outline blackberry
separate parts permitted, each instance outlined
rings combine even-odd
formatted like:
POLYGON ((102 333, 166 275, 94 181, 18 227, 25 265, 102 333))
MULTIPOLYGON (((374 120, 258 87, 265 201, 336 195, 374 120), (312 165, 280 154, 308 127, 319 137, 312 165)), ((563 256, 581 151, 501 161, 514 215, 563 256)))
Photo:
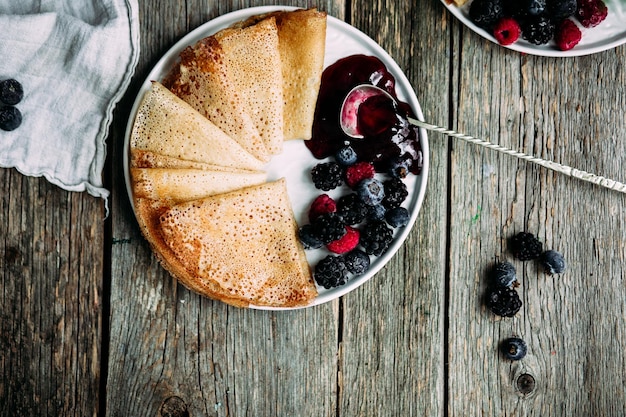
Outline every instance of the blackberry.
POLYGON ((23 89, 21 84, 17 80, 13 79, 7 79, 0 82, 0 101, 7 105, 16 105, 22 100, 23 96, 23 89))
POLYGON ((537 259, 541 254, 543 250, 543 245, 532 233, 520 232, 511 239, 512 254, 518 259, 522 261, 537 259))
POLYGON ((503 3, 502 0, 473 0, 470 6, 469 14, 470 20, 474 22, 478 26, 484 29, 490 30, 499 19, 503 17, 504 13, 503 3))
POLYGON ((345 284, 348 276, 348 271, 344 261, 343 257, 334 255, 327 255, 326 257, 319 261, 315 267, 314 276, 316 283, 327 289, 333 288, 345 284))
POLYGON ((512 317, 520 310, 522 303, 516 290, 512 288, 505 288, 493 287, 488 290, 486 297, 486 306, 495 314, 504 317, 512 317))
POLYGON ((391 178, 383 182, 384 192, 384 197, 382 201, 383 205, 388 209, 394 208, 400 206, 405 199, 407 198, 408 194, 407 186, 401 179, 397 178, 391 178))
POLYGON ((360 275, 366 273, 370 266, 370 259, 368 255, 363 251, 356 249, 344 255, 344 261, 348 271, 355 275, 360 275))
POLYGON ((410 215, 407 209, 403 207, 396 207, 386 211, 385 216, 386 221, 391 227, 396 228, 403 227, 407 225, 410 219, 410 215))
POLYGON ((509 262, 505 261, 496 264, 493 268, 490 275, 492 284, 497 287, 506 288, 510 288, 517 283, 516 270, 514 266, 509 262))
POLYGON ((343 183, 343 170, 339 164, 331 161, 317 164, 311 171, 311 177, 316 188, 326 191, 328 191, 338 187, 343 183))
POLYGON ((547 5, 549 13, 551 17, 554 21, 559 21, 567 18, 574 15, 577 9, 577 0, 549 0, 547 5))
POLYGON ((538 45, 546 44, 555 36, 556 27, 553 21, 548 17, 544 15, 537 16, 532 16, 522 22, 521 26, 522 32, 522 37, 531 43, 538 45))
POLYGON ((311 224, 312 230, 312 234, 319 239, 322 243, 324 245, 341 238, 346 234, 345 224, 342 218, 336 213, 331 212, 322 214, 315 219, 311 224))
POLYGON ((377 179, 373 178, 367 178, 358 183, 356 188, 356 192, 364 203, 368 205, 376 205, 382 202, 385 196, 383 184, 377 179))
POLYGON ((388 248, 393 238, 393 232, 384 221, 374 221, 366 224, 361 233, 361 237, 360 243, 366 253, 371 255, 378 256, 382 255, 388 248))
POLYGON ((323 242, 318 238, 314 232, 312 225, 306 224, 301 227, 298 231, 298 236, 305 250, 314 249, 318 249, 323 246, 323 242))
POLYGON ((338 150, 335 156, 336 161, 341 165, 346 166, 352 165, 357 162, 357 156, 356 152, 353 148, 349 146, 345 146, 338 150))
POLYGON ((520 360, 526 356, 527 352, 527 346, 524 340, 520 338, 516 337, 511 337, 502 341, 500 345, 500 349, 502 353, 507 359, 517 361, 515 360, 520 360))
POLYGON ((544 267, 546 273, 550 275, 556 274, 560 274, 564 272, 566 265, 564 258, 562 254, 554 250, 548 250, 541 255, 540 260, 541 263, 544 267))
POLYGON ((14 130, 21 125, 22 119, 22 115, 18 108, 11 106, 0 107, 0 129, 7 131, 11 131, 14 130))
POLYGON ((354 225, 363 221, 367 215, 368 207, 360 198, 356 193, 350 193, 340 198, 337 202, 337 213, 342 217, 345 224, 348 225, 354 225))

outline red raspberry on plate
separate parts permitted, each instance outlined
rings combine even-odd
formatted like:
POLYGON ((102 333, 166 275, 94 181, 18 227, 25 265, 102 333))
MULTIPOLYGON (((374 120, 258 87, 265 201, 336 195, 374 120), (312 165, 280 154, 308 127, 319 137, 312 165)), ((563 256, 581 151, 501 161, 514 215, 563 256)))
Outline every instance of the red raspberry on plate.
POLYGON ((589 28, 594 27, 601 23, 607 16, 608 12, 608 8, 602 0, 579 0, 578 5, 578 9, 576 13, 577 18, 585 28, 589 28))
POLYGON ((504 17, 499 20, 495 25, 493 31, 494 36, 498 42, 502 45, 509 45, 515 42, 519 37, 521 33, 520 27, 517 21, 510 17, 504 17))
POLYGON ((327 245, 327 249, 332 252, 338 254, 343 254, 349 252, 355 248, 359 243, 360 236, 360 232, 355 228, 346 225, 346 234, 341 238, 337 240, 331 242, 327 245))
POLYGON ((326 213, 335 212, 337 211, 337 207, 336 203, 331 197, 326 194, 321 194, 313 201, 310 207, 309 212, 309 221, 311 222, 322 214, 326 213))
POLYGON ((345 177, 345 182, 350 188, 354 188, 358 184, 364 179, 373 178, 375 174, 375 169, 372 163, 366 162, 358 162, 346 168, 345 177))
POLYGON ((567 19, 558 25, 555 36, 555 41, 559 50, 566 51, 571 49, 579 43, 582 37, 582 33, 574 21, 567 19))

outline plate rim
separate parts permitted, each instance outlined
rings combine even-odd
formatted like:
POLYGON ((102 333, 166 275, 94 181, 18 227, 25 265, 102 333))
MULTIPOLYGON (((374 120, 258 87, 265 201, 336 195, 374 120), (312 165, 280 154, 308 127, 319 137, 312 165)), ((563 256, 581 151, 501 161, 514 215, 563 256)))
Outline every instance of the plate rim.
POLYGON ((626 44, 626 30, 621 37, 615 40, 599 46, 584 48, 574 48, 567 51, 561 51, 557 49, 545 49, 535 46, 524 40, 520 40, 510 45, 501 45, 490 33, 474 24, 463 11, 463 7, 468 7, 469 2, 463 6, 459 7, 453 4, 449 4, 446 0, 440 0, 444 7, 466 26, 480 36, 499 46, 521 53, 538 56, 557 58, 565 58, 591 55, 609 50, 617 47, 626 44))
MULTIPOLYGON (((221 15, 202 24, 185 35, 171 46, 154 64, 139 88, 128 116, 124 139, 123 166, 126 189, 134 215, 136 216, 130 179, 130 138, 136 114, 145 93, 150 87, 152 80, 159 79, 158 75, 162 73, 162 68, 170 61, 174 62, 178 58, 178 54, 186 47, 226 26, 252 16, 279 10, 295 10, 303 8, 291 6, 274 5, 270 6, 258 6, 240 9, 221 15)), ((423 160, 422 172, 416 176, 415 185, 411 192, 415 193, 409 222, 405 227, 396 231, 393 241, 387 251, 376 259, 372 266, 365 274, 350 280, 345 285, 321 292, 310 304, 294 307, 274 307, 250 305, 249 309, 266 310, 295 310, 313 307, 337 299, 361 286, 375 275, 389 262, 406 240, 415 223, 424 201, 428 178, 430 158, 427 131, 419 127, 420 143, 423 160)), ((423 121, 423 114, 412 85, 402 70, 388 52, 366 34, 355 27, 331 15, 327 15, 327 26, 333 26, 354 37, 376 51, 376 56, 383 61, 396 80, 396 85, 402 85, 408 96, 404 98, 414 111, 417 118, 423 121)))

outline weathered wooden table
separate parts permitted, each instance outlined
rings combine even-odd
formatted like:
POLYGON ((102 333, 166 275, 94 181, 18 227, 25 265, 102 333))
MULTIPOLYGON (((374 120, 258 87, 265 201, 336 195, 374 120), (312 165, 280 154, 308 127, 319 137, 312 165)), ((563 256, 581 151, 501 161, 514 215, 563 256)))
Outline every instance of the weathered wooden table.
MULTIPOLYGON (((124 130, 137 89, 158 58, 186 33, 218 15, 266 1, 190 1, 182 2, 140 2, 141 56, 133 84, 118 107, 110 134, 106 184, 112 190, 111 215, 106 221, 103 202, 85 194, 66 193, 42 179, 25 177, 13 170, 0 170, 0 415, 5 416, 448 416, 622 416, 626 414, 625 303, 626 249, 625 196, 509 157, 433 133, 429 134, 431 155, 427 197, 409 238, 391 262, 369 282, 341 299, 313 308, 289 312, 242 310, 199 297, 180 286, 159 266, 139 232, 124 186, 121 158, 124 130), (510 260, 516 265, 524 308, 514 318, 502 319, 490 313, 482 303, 488 269, 496 260, 510 260), (535 262, 514 261, 508 249, 507 238, 520 231, 535 233, 547 248, 559 249, 568 261, 566 273, 548 277, 535 262), (526 358, 518 362, 507 361, 496 351, 499 341, 513 334, 525 338, 530 349, 526 358)), ((427 120, 545 158, 625 181, 626 123, 626 46, 579 58, 546 58, 520 54, 490 43, 463 26, 436 0, 379 2, 293 1, 291 6, 315 6, 354 25, 379 42, 402 67, 413 84, 427 120)))

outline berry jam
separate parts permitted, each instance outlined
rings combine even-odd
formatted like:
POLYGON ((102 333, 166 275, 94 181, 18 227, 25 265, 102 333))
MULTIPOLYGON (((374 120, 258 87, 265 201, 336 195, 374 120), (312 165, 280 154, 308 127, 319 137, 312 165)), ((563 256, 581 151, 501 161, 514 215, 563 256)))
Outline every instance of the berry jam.
POLYGON ((395 79, 382 62, 377 57, 362 55, 352 55, 339 60, 323 71, 315 114, 312 138, 304 142, 315 158, 322 159, 334 155, 338 150, 348 144, 355 150, 359 161, 372 162, 378 172, 387 172, 393 162, 407 161, 411 172, 416 175, 420 173, 423 165, 418 129, 407 121, 406 117, 415 117, 409 105, 398 100, 395 90, 395 79), (342 103, 349 91, 357 85, 368 83, 380 87, 392 95, 397 102, 397 107, 389 100, 379 96, 369 98, 359 107, 358 122, 358 129, 364 137, 360 139, 351 138, 342 131, 339 120, 342 103))

